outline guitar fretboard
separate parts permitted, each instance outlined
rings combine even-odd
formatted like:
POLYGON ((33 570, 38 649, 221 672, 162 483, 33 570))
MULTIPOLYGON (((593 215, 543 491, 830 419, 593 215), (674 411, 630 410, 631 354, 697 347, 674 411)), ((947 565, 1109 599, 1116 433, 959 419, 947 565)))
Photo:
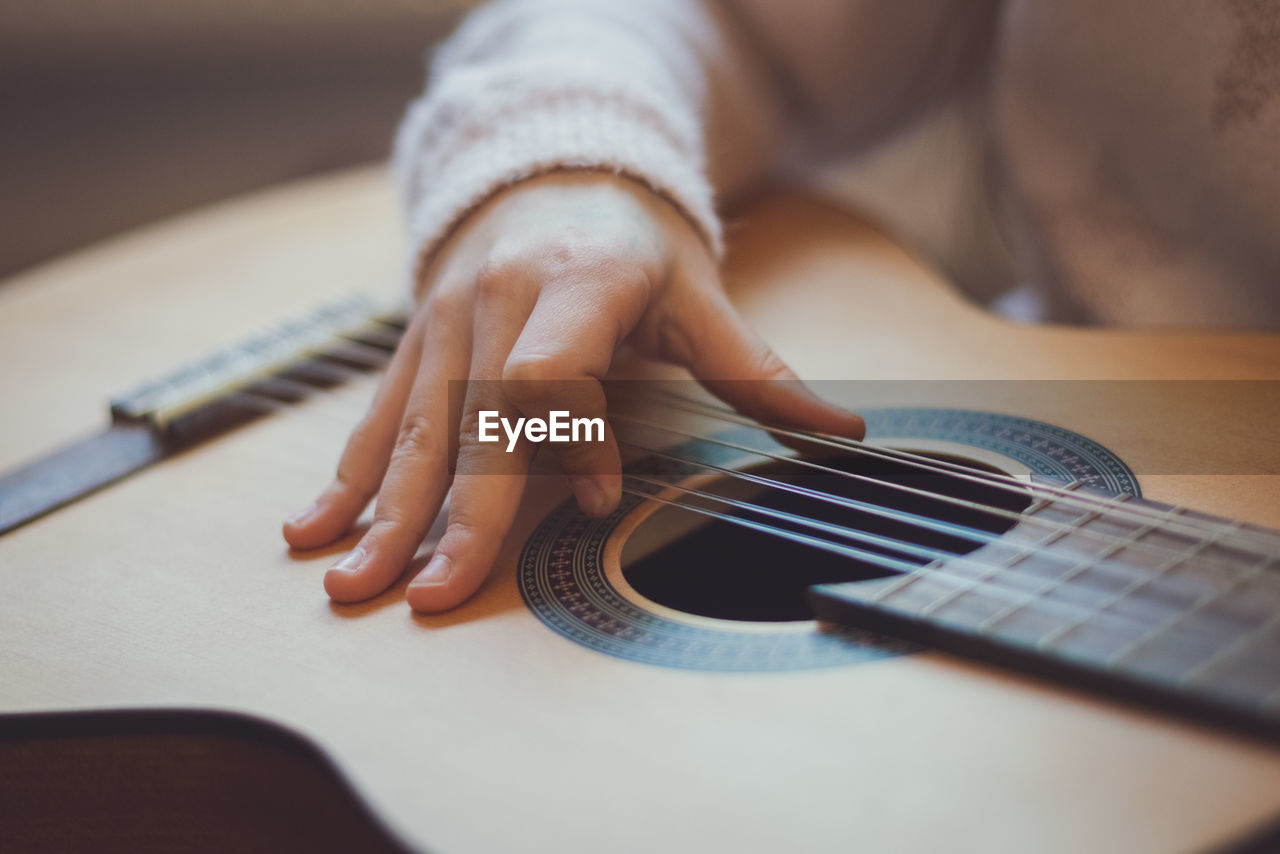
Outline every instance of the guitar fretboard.
POLYGON ((1280 736, 1280 532, 1140 499, 1121 502, 1050 500, 1028 507, 1023 520, 1001 539, 966 556, 937 562, 909 573, 868 581, 825 586, 813 590, 818 618, 877 629, 960 653, 1017 666, 1270 734, 1280 736))

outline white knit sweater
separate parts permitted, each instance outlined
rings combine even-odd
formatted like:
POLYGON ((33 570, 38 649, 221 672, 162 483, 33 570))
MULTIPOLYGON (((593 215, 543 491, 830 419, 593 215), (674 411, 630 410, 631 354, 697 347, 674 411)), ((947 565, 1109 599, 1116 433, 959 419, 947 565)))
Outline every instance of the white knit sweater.
POLYGON ((1263 42, 1263 62, 1257 62, 1260 0, 1211 5, 1189 0, 826 0, 496 0, 473 13, 434 58, 428 91, 408 111, 396 143, 395 162, 418 258, 426 257, 467 213, 495 192, 526 177, 562 169, 604 170, 633 176, 676 203, 718 253, 722 242, 716 204, 785 164, 808 166, 847 154, 853 171, 814 173, 844 189, 983 301, 1020 287, 1034 292, 1048 318, 1126 323, 1198 323, 1280 327, 1280 98, 1280 45, 1263 42))

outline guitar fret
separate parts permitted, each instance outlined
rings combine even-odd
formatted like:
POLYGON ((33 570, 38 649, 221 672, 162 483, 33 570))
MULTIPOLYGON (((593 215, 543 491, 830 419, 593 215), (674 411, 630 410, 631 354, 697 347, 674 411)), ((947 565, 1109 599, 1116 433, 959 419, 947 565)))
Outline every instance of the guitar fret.
POLYGON ((935 565, 936 562, 918 568, 912 571, 888 580, 869 597, 869 601, 876 603, 883 602, 890 595, 895 593, 921 578, 929 567, 935 565))
MULTIPOLYGON (((980 632, 989 632, 994 625, 1007 618, 1020 609, 1043 597, 1049 592, 1074 578, 1097 563, 1128 545, 1135 543, 1141 537, 1158 526, 1158 521, 1152 521, 1138 528, 1127 536, 1118 539, 1095 556, 1079 561, 1059 577, 1046 581, 1023 601, 1011 604, 982 622, 976 629, 980 632)), ((1037 642, 1037 646, 1043 648, 1079 624, 1097 615, 1102 608, 1089 610, 1083 617, 1075 618, 1056 629, 1049 632, 1037 642)), ((1160 519, 1167 518, 1174 510, 1170 509, 1162 512, 1155 518, 1160 519)))
POLYGON ((1275 531, 1248 524, 1228 520, 1183 507, 1181 511, 1182 515, 1203 525, 1211 526, 1222 525, 1225 521, 1234 527, 1237 540, 1236 549, 1257 558, 1264 558, 1275 555, 1280 549, 1280 538, 1275 531))
POLYGON ((950 597, 947 603, 933 612, 933 618, 963 626, 970 626, 979 622, 991 613, 1003 606, 1005 600, 981 588, 973 588, 962 592, 956 596, 950 597))
MULTIPOLYGON (((888 580, 869 597, 869 602, 882 603, 925 575, 933 572, 942 561, 934 561, 912 571, 888 580)), ((1038 550, 1063 534, 1062 530, 1054 529, 1044 538, 1032 542, 1019 549, 1008 565, 1015 563, 1038 550)), ((927 606, 921 613, 929 613, 941 606, 948 600, 968 591, 969 587, 953 591, 941 601, 927 606)), ((1051 506, 1054 502, 1050 499, 1040 499, 1026 512, 1030 514, 1051 506)), ((1080 481, 1072 481, 1061 488, 1065 490, 1072 490, 1081 486, 1080 481)), ((965 557, 947 560, 947 564, 957 560, 970 563, 977 563, 965 557)), ((1001 567, 997 565, 996 569, 997 573, 1001 567)))
MULTIPOLYGON (((1148 573, 1126 579, 1120 589, 1099 588, 1097 580, 1082 587, 1078 582, 1082 574, 1112 555, 1139 544, 1181 512, 1171 506, 1098 550, 1069 565, 1065 571, 1026 571, 1019 568, 1048 545, 1104 517, 1095 511, 1077 515, 1067 531, 1060 530, 1012 545, 1005 539, 1006 551, 998 562, 990 563, 974 557, 954 557, 942 564, 951 570, 947 578, 932 578, 938 562, 889 581, 871 595, 871 600, 923 618, 935 618, 980 633, 1016 636, 1042 650, 1061 645, 1071 637, 1071 653, 1099 659, 1104 667, 1117 667, 1175 626, 1204 612, 1238 588, 1260 577, 1271 559, 1265 558, 1211 591, 1201 591, 1185 606, 1145 598, 1134 598, 1134 593, 1145 588, 1165 589, 1161 582, 1170 572, 1216 545, 1238 529, 1236 524, 1225 524, 1213 530, 1211 535, 1161 559, 1148 573), (1063 619, 1048 607, 1050 596, 1059 600, 1061 606, 1083 609, 1079 614, 1063 619), (1125 602, 1144 606, 1126 613, 1114 610, 1125 602), (1041 579, 1033 588, 1022 590, 1015 589, 1036 577, 1041 579), (1185 608, 1175 615, 1165 616, 1169 607, 1185 608), (1091 634, 1083 637, 1077 630, 1091 625, 1091 634), (1047 579, 1041 573, 1055 573, 1047 579)), ((1166 645, 1144 657, 1144 667, 1168 670, 1179 665, 1180 658, 1211 654, 1218 645, 1213 636, 1229 642, 1232 626, 1230 613, 1217 613, 1207 620, 1195 620, 1194 631, 1179 638, 1181 654, 1166 645)), ((1052 500, 1040 502, 1028 511, 1029 516, 1053 507, 1052 500)))
POLYGON ((1280 688, 1280 670, 1276 663, 1280 658, 1280 622, 1273 621, 1270 626, 1260 626, 1258 631, 1211 666, 1205 667, 1201 672, 1201 678, 1194 683, 1179 683, 1179 690, 1200 692, 1224 697, 1262 709, 1280 688))
MULTIPOLYGON (((1046 649, 1069 632, 1099 615, 1126 595, 1130 591, 1169 571, 1178 562, 1174 561, 1163 564, 1153 575, 1139 578, 1080 616, 1072 619, 1040 640, 1038 644, 1039 648, 1046 649)), ((1119 539, 1092 560, 1084 563, 1072 576, 1113 555, 1122 549, 1134 544, 1177 512, 1177 508, 1171 508, 1158 514, 1154 520, 1136 529, 1127 536, 1119 539)), ((1057 585, 1050 584, 1042 594, 1057 585)), ((1057 583, 1069 579, 1065 577, 1057 583)))
MULTIPOLYGON (((921 616, 926 616, 937 611, 959 596, 973 591, 1026 557, 1035 553, 1055 539, 1063 535, 1062 531, 1054 531, 1040 540, 1036 540, 1024 545, 1015 552, 1012 559, 1002 563, 996 562, 985 565, 968 556, 948 560, 946 564, 970 563, 981 567, 985 570, 973 578, 967 586, 957 588, 918 611, 921 616)), ((1052 502, 1042 499, 1027 512, 1032 513, 1049 506, 1052 502)))
MULTIPOLYGON (((1213 710, 1269 726, 1280 726, 1280 534, 1223 519, 1179 518, 1184 509, 1144 501, 1137 515, 1079 511, 1051 499, 1026 510, 1024 522, 976 552, 941 561, 881 592, 872 608, 907 637, 933 642, 984 658, 1000 656, 1051 672, 1088 674, 1098 682, 1174 705, 1213 710)), ((822 595, 863 608, 874 590, 849 584, 822 595)))
MULTIPOLYGON (((1235 642, 1219 650, 1208 659, 1185 673, 1179 680, 1179 685, 1186 686, 1202 680, 1206 674, 1227 661, 1233 656, 1243 651, 1262 638, 1272 629, 1280 625, 1280 612, 1276 612, 1271 617, 1248 633, 1237 638, 1235 642)), ((1269 698, 1263 700, 1264 704, 1271 702, 1269 698)))
POLYGON ((912 598, 918 600, 922 592, 930 601, 939 594, 930 591, 930 587, 943 586, 956 583, 955 577, 926 572, 927 566, 910 573, 906 573, 896 578, 885 580, 883 588, 877 590, 867 599, 874 603, 887 604, 891 607, 906 611, 917 611, 921 606, 917 603, 911 603, 912 598), (892 604, 886 601, 892 596, 892 604))
MULTIPOLYGON (((1204 610, 1207 606, 1222 599, 1232 591, 1254 577, 1258 576, 1273 560, 1265 557, 1248 570, 1233 580, 1225 587, 1215 592, 1204 595, 1185 610, 1174 614, 1162 624, 1152 628, 1148 634, 1129 646, 1119 651, 1106 662, 1107 666, 1115 666, 1189 617, 1204 610)), ((1229 533, 1239 523, 1233 523, 1185 555, 1179 557, 1172 562, 1169 569, 1203 551, 1213 543, 1219 541, 1229 533)))
MULTIPOLYGON (((1048 546, 1089 524, 1101 516, 1100 510, 1092 510, 1078 516, 1067 526, 1060 526, 1035 515, 1055 505, 1054 499, 1040 499, 1026 511, 1027 520, 1050 526, 1048 533, 1038 539, 1034 539, 1015 547, 1012 553, 999 561, 984 563, 970 556, 964 556, 948 559, 946 565, 950 567, 972 565, 984 570, 971 579, 966 586, 953 588, 919 610, 917 615, 926 616, 935 613, 960 597, 982 592, 982 586, 1011 569, 1029 557, 1039 554, 1048 546)), ((1073 481, 1060 488, 1064 490, 1075 490, 1082 486, 1081 481, 1073 481)), ((877 601, 882 601, 898 587, 881 591, 877 601)))

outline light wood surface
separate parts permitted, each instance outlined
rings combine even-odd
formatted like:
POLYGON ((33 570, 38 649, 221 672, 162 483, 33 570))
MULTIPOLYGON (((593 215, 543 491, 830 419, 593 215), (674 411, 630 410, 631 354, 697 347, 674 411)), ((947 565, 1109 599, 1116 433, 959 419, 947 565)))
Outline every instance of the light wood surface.
MULTIPOLYGON (((326 482, 343 440, 372 391, 366 380, 251 426, 0 539, 0 711, 190 706, 241 711, 275 721, 318 741, 390 827, 413 845, 444 852, 617 850, 1188 851, 1231 838, 1280 811, 1280 750, 930 653, 817 671, 746 675, 696 673, 625 662, 575 645, 545 628, 521 602, 512 567, 520 545, 562 489, 544 483, 531 490, 498 569, 476 599, 446 616, 414 617, 402 601, 403 584, 362 606, 333 607, 324 596, 320 576, 339 548, 290 555, 279 536, 279 522, 326 482)), ((75 254, 0 287, 0 399, 6 400, 0 469, 102 427, 107 395, 349 288, 392 294, 402 287, 403 249, 392 196, 380 171, 368 169, 290 186, 211 209, 75 254)), ((975 311, 891 243, 839 211, 797 198, 767 199, 736 230, 729 280, 739 306, 803 377, 831 379, 1280 379, 1280 338, 1260 335, 1109 332, 1014 327, 975 311)), ((1274 424, 1255 412, 1186 412, 1177 400, 1155 400, 1146 419, 1108 416, 1117 407, 1068 401, 1027 413, 1097 438, 1136 466, 1149 496, 1274 526, 1280 524, 1280 477, 1176 472, 1239 471, 1242 458, 1275 459, 1274 424)))

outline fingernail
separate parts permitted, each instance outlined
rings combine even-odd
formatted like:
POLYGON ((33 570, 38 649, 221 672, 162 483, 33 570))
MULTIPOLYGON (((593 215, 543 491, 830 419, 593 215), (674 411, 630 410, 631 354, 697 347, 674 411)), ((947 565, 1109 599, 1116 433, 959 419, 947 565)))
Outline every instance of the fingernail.
POLYGON ((866 423, 864 418, 858 414, 849 410, 841 408, 849 419, 849 433, 859 440, 865 438, 866 430, 866 423))
POLYGON ((452 562, 444 555, 437 552, 419 574, 410 583, 409 587, 435 587, 447 584, 452 574, 452 562))
POLYGON ((318 509, 318 502, 314 502, 286 519, 288 524, 297 525, 305 524, 315 513, 318 509))
POLYGON ((332 566, 330 570, 348 573, 353 573, 359 568, 365 557, 365 553, 362 548, 358 547, 350 552, 332 566))
POLYGON ((603 515, 607 509, 607 500, 603 490, 594 479, 587 477, 573 477, 570 481, 576 498, 582 510, 590 515, 596 516, 603 515))

